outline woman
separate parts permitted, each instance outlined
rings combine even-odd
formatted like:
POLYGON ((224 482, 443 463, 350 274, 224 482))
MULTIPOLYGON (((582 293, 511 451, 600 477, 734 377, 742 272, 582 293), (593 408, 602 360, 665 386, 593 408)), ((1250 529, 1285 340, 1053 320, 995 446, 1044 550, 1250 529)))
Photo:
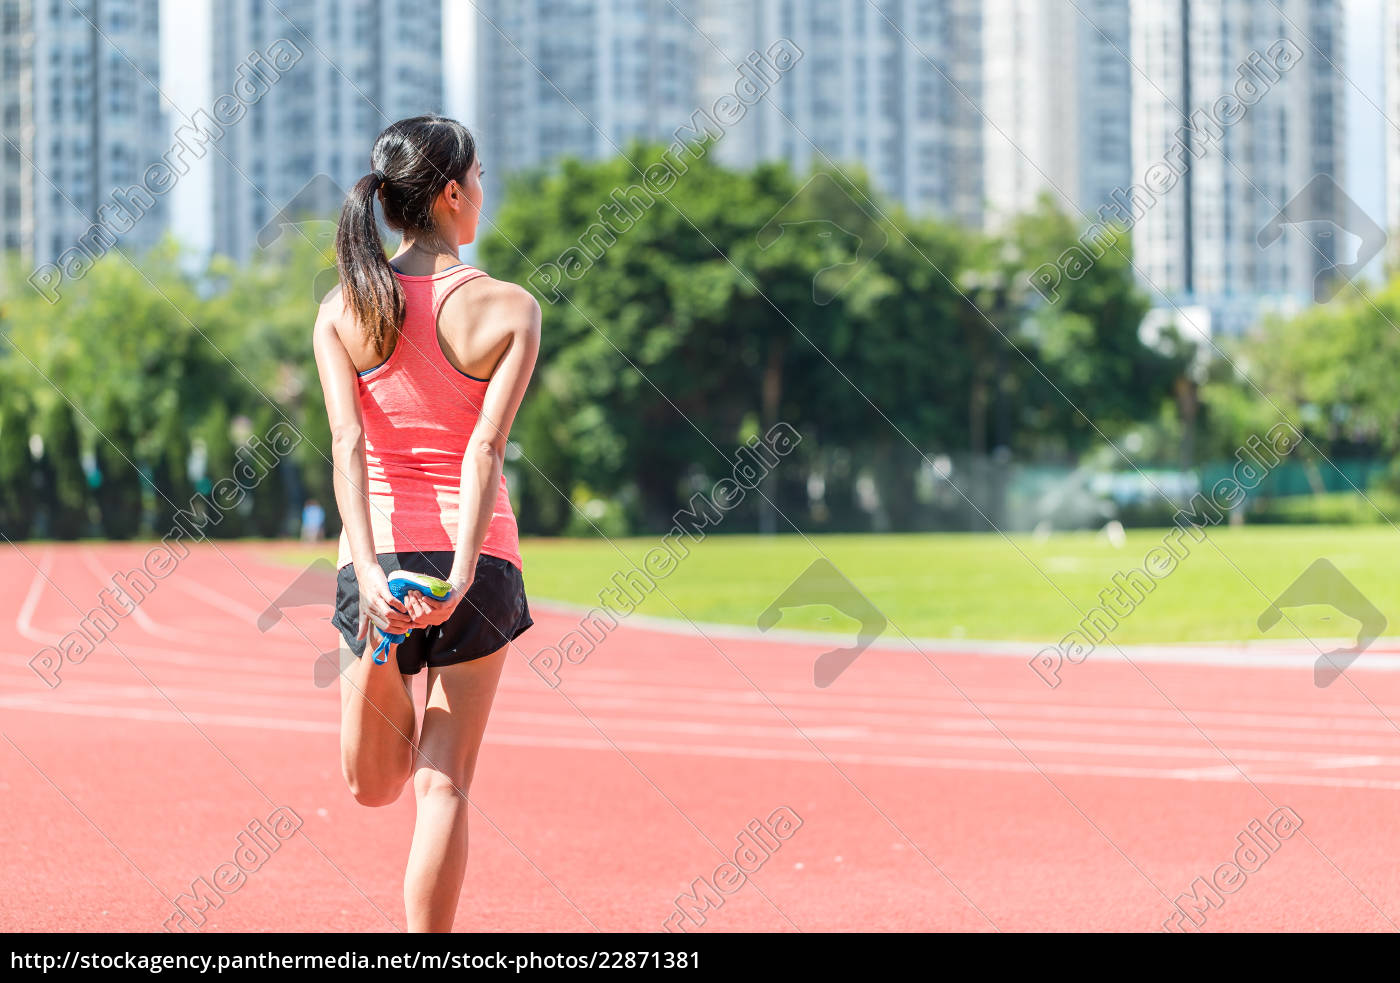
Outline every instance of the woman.
POLYGON ((358 180, 343 206, 336 241, 341 286, 321 306, 314 330, 314 348, 332 433, 335 497, 343 523, 334 623, 343 636, 341 692, 341 752, 344 777, 358 802, 377 807, 394 802, 411 774, 418 810, 403 887, 409 931, 449 931, 452 925, 467 861, 467 792, 508 644, 532 624, 524 592, 516 526, 502 470, 508 432, 532 374, 540 337, 540 309, 528 292, 458 262, 457 246, 474 241, 482 202, 481 169, 472 136, 459 122, 428 115, 397 122, 382 132, 373 146, 370 174, 358 180), (440 603, 411 592, 400 602, 390 593, 386 575, 397 568, 447 579, 454 592, 440 603), (373 211, 376 198, 389 225, 404 236, 392 259, 385 257, 373 211), (427 698, 417 743, 410 677, 428 667, 427 698), (384 666, 365 656, 367 641, 379 642, 378 632, 403 635, 384 666))

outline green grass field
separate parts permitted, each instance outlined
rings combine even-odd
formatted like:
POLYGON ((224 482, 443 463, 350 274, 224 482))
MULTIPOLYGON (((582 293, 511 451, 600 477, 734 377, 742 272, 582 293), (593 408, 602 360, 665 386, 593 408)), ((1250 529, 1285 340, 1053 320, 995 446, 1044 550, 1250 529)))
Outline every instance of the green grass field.
MULTIPOLYGON (((1168 535, 1169 530, 1133 530, 1119 549, 1097 534, 1059 534, 1039 543, 1028 536, 937 534, 924 535, 712 536, 694 545, 646 597, 637 610, 651 616, 748 625, 814 560, 824 555, 900 629, 909 636, 1040 641, 1059 639, 1080 621, 1075 605, 1088 610, 1119 573, 1144 567, 1144 557, 1168 535)), ((1246 640, 1266 637, 1256 628, 1257 615, 1315 559, 1327 557, 1392 621, 1387 633, 1400 635, 1400 531, 1387 526, 1265 527, 1211 530, 1206 541, 1182 540, 1190 551, 1122 620, 1113 637, 1123 643, 1246 640)), ((613 578, 660 544, 660 537, 613 540, 529 539, 522 544, 529 596, 592 606, 613 578)), ((1289 618, 1268 633, 1268 638, 1339 637, 1355 634, 1354 623, 1323 607, 1290 610, 1289 618)), ((845 632, 855 624, 825 607, 814 606, 786 611, 781 627, 845 632)))

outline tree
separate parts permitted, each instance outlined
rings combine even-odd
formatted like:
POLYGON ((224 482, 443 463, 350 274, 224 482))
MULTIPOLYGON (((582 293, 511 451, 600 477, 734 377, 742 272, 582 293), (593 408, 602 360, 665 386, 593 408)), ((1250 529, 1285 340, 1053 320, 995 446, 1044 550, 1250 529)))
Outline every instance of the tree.
POLYGON ((107 539, 124 540, 133 538, 140 532, 142 516, 142 479, 135 461, 137 455, 136 440, 131 428, 128 415, 119 409, 108 408, 104 415, 108 427, 95 439, 95 458, 99 476, 95 494, 103 534, 107 539))
MULTIPOLYGON (((909 300, 893 324, 873 324, 897 307, 900 284, 855 244, 893 240, 864 180, 833 174, 800 185, 785 165, 764 165, 743 174, 721 169, 703 150, 662 197, 645 192, 641 175, 664 156, 662 148, 635 144, 622 158, 596 163, 566 162, 556 174, 536 174, 515 182, 482 251, 492 275, 533 286, 544 307, 545 330, 538 376, 521 414, 523 497, 533 502, 569 498, 576 484, 614 496, 635 488, 646 528, 666 528, 694 490, 727 474, 742 438, 783 420, 817 448, 828 443, 866 444, 873 412, 861 393, 877 392, 904 424, 913 391, 927 392, 938 356, 925 339, 929 310, 952 295, 945 287, 939 299, 909 300), (615 202, 631 202, 623 217, 615 202)), ((765 498, 781 499, 786 484, 774 479, 740 507, 755 522, 765 498)), ((779 508, 803 515, 806 496, 779 508)), ((794 460, 781 466, 785 478, 803 467, 794 460)), ((941 232, 922 232, 936 242, 942 258, 941 232)), ((769 510, 764 527, 779 525, 769 510)), ((557 525, 559 510, 546 510, 557 525)))
MULTIPOLYGON (((1022 449, 1058 447, 1069 458, 1106 439, 1112 440, 1127 427, 1154 416, 1163 400, 1171 398, 1183 367, 1180 354, 1158 351, 1144 344, 1138 332, 1150 304, 1134 281, 1131 239, 1124 229, 1109 226, 1097 239, 1097 257, 1079 277, 1063 276, 1058 284, 1058 296, 1050 303, 1032 294, 1034 303, 1018 337, 1018 347, 1033 365, 1018 356, 1022 414, 1019 429, 1022 449)), ((1026 273, 1059 260, 1070 250, 1079 248, 1080 229, 1045 198, 1037 210, 1013 222, 1005 244, 1026 273)))
POLYGON ((91 501, 88 482, 82 466, 79 434, 71 405, 61 398, 53 398, 42 414, 39 431, 43 441, 43 495, 49 517, 49 533, 54 539, 71 540, 89 534, 91 522, 89 512, 91 501))
POLYGON ((0 534, 10 540, 26 539, 32 532, 32 522, 39 504, 35 486, 35 473, 29 447, 32 421, 32 406, 26 393, 17 386, 8 372, 0 375, 0 534))

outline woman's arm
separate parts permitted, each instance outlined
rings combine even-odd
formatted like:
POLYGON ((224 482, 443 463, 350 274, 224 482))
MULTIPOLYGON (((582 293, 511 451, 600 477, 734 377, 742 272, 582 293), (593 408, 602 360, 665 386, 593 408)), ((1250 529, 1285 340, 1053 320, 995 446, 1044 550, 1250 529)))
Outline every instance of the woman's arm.
POLYGON ((356 370, 335 325, 338 291, 321 307, 313 332, 313 347, 326 405, 332 440, 333 486, 337 505, 346 534, 361 593, 359 637, 363 638, 371 621, 379 628, 401 634, 411 623, 405 607, 388 592, 387 578, 377 562, 370 519, 367 464, 356 370))
POLYGON ((541 314, 538 303, 527 291, 514 285, 502 284, 502 295, 494 300, 491 313, 502 319, 508 340, 506 349, 491 376, 479 417, 464 454, 460 490, 460 508, 454 560, 449 579, 462 593, 470 585, 496 502, 509 431, 529 383, 537 357, 540 342, 541 314))

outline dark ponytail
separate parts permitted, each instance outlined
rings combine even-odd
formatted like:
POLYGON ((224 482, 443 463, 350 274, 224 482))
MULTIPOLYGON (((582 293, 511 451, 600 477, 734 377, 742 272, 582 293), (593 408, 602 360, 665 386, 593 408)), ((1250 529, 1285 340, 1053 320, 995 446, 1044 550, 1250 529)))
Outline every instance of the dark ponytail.
POLYGON ((381 356, 387 354, 402 324, 405 311, 405 297, 401 285, 394 275, 381 241, 373 206, 375 196, 382 184, 382 175, 376 173, 360 178, 350 192, 343 207, 336 236, 337 264, 346 305, 364 330, 367 338, 381 356))
POLYGON ((372 172, 356 182, 343 205, 336 237, 337 262, 345 304, 364 330, 367 339, 381 356, 386 356, 395 343, 405 315, 405 294, 385 255, 374 213, 374 198, 379 197, 386 223, 394 230, 419 238, 433 235, 433 205, 450 180, 464 181, 475 159, 474 139, 461 123, 439 116, 422 116, 396 122, 378 135, 371 156, 372 172))

